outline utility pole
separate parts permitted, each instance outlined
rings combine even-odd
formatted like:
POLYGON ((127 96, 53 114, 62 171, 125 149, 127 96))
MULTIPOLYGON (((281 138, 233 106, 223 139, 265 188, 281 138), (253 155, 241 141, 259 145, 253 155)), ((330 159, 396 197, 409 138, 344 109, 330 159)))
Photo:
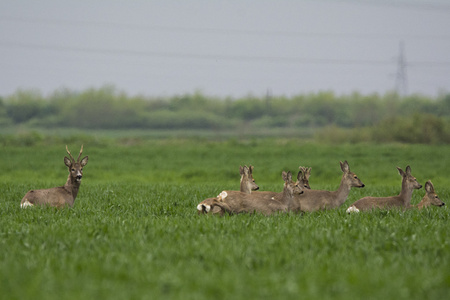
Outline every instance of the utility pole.
POLYGON ((407 95, 408 91, 407 90, 407 76, 406 69, 407 65, 404 48, 404 44, 402 40, 400 43, 399 50, 399 55, 397 59, 397 63, 396 84, 396 90, 398 94, 403 96, 407 95))

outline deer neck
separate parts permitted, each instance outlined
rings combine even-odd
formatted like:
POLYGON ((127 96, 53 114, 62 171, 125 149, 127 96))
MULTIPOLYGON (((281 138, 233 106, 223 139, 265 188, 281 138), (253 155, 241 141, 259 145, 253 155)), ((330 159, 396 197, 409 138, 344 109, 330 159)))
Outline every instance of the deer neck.
POLYGON ((412 196, 413 190, 414 189, 410 186, 408 184, 406 180, 403 180, 402 183, 402 189, 399 196, 404 204, 409 204, 412 196))
POLYGON ((248 184, 247 183, 248 180, 245 180, 243 176, 241 179, 240 186, 240 191, 244 193, 250 194, 251 192, 251 190, 248 184))
POLYGON ((346 181, 345 174, 344 174, 341 180, 341 181, 340 185, 338 189, 335 193, 336 194, 335 199, 339 204, 343 204, 347 198, 349 194, 351 188, 350 184, 346 183, 346 181))
POLYGON ((424 198, 418 205, 417 203, 417 207, 419 210, 422 209, 426 204, 424 198))
POLYGON ((281 202, 289 206, 287 207, 290 208, 291 208, 293 204, 293 201, 294 197, 292 191, 285 187, 283 190, 282 195, 281 202))
POLYGON ((71 177, 70 173, 69 175, 66 184, 64 185, 64 189, 70 194, 72 195, 74 201, 77 196, 81 182, 80 181, 76 181, 76 179, 71 177))

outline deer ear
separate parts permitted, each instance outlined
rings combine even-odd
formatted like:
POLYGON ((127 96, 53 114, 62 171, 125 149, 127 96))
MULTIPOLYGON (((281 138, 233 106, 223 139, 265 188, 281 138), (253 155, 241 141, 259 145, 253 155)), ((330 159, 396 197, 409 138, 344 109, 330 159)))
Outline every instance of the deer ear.
POLYGON ((249 174, 252 174, 254 167, 251 165, 249 165, 249 174))
POLYGON ((345 160, 344 162, 340 162, 342 172, 347 173, 351 170, 350 169, 347 161, 345 160))
POLYGON ((303 175, 302 171, 300 169, 299 173, 298 171, 297 180, 300 181, 303 175))
POLYGON ((64 162, 67 167, 68 167, 69 169, 72 164, 71 160, 69 158, 65 157, 64 158, 64 162))
POLYGON ((425 189, 427 193, 433 193, 434 191, 434 187, 431 181, 429 180, 428 180, 425 185, 425 189))
POLYGON ((282 173, 282 177, 283 181, 285 181, 286 182, 288 178, 288 174, 284 171, 282 173))
POLYGON ((399 167, 397 167, 399 174, 403 177, 407 174, 399 167))
POLYGON ((406 167, 406 174, 411 175, 411 169, 409 165, 406 167))
POLYGON ((247 176, 249 176, 249 168, 245 165, 243 168, 243 174, 247 176))
POLYGON ((80 162, 81 166, 84 167, 88 162, 88 156, 85 156, 80 162))
POLYGON ((244 170, 242 166, 241 167, 240 165, 239 170, 241 176, 244 175, 244 170))

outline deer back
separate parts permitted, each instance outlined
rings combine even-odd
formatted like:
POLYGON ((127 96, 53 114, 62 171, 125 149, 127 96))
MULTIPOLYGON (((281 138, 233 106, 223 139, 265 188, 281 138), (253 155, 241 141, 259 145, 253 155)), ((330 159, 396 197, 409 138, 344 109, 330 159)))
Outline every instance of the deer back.
POLYGON ((337 191, 315 190, 311 190, 305 189, 303 194, 300 195, 295 198, 296 205, 301 211, 308 212, 336 208, 340 206, 345 202, 352 187, 356 187, 361 188, 365 186, 355 173, 350 171, 349 163, 346 161, 340 163, 341 170, 343 173, 339 187, 337 191))
POLYGON ((407 166, 404 172, 400 167, 397 167, 399 173, 402 177, 402 189, 399 195, 386 197, 374 197, 368 196, 360 199, 353 203, 347 210, 348 213, 376 209, 384 209, 401 208, 406 209, 412 206, 410 203, 413 189, 419 189, 422 187, 417 181, 415 177, 411 175, 411 170, 410 166, 407 166))

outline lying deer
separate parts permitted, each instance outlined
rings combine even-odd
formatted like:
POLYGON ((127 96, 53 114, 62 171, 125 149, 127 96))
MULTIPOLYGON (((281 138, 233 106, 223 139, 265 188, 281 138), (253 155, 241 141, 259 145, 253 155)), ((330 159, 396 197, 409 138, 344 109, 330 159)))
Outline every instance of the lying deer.
POLYGON ((316 190, 304 189, 304 193, 294 198, 294 211, 310 212, 319 210, 332 209, 341 206, 346 200, 352 187, 357 187, 361 188, 365 186, 357 176, 355 173, 351 172, 347 161, 340 162, 340 166, 343 173, 339 187, 337 191, 316 190))
POLYGON ((383 209, 400 208, 406 209, 411 207, 410 203, 412 195, 414 189, 420 189, 422 186, 412 174, 410 166, 406 166, 406 173, 401 168, 397 167, 399 173, 402 177, 402 188, 400 194, 396 196, 386 197, 370 197, 370 196, 362 198, 355 202, 347 209, 347 213, 357 212, 379 208, 383 209))
POLYGON ((61 187, 56 187, 48 189, 34 190, 28 191, 21 201, 21 208, 25 208, 29 206, 40 205, 47 205, 55 207, 60 207, 67 206, 72 207, 77 196, 81 182, 83 167, 88 163, 88 156, 86 156, 80 161, 83 149, 82 145, 77 161, 74 160, 66 145, 66 150, 70 157, 70 159, 64 156, 64 162, 70 172, 66 184, 61 187))
MULTIPOLYGON (((253 171, 254 167, 250 165, 249 167, 245 166, 244 167, 240 166, 240 173, 241 177, 240 182, 240 192, 247 193, 245 194, 250 194, 251 192, 259 189, 259 186, 255 182, 253 175, 253 171)), ((210 204, 214 198, 208 198, 199 203, 197 207, 198 214, 202 214, 209 213, 210 211, 210 204)), ((224 211, 218 206, 216 206, 213 211, 211 211, 212 214, 223 214, 224 211)), ((227 191, 230 192, 232 191, 227 191)), ((237 192, 239 191, 234 191, 237 192)))
POLYGON ((209 203, 213 209, 217 206, 230 214, 249 213, 261 213, 266 215, 270 215, 277 212, 286 212, 290 210, 295 196, 304 192, 297 182, 293 182, 291 172, 287 172, 282 171, 282 177, 284 181, 284 188, 282 193, 282 197, 278 200, 273 199, 253 193, 252 194, 238 193, 229 194, 224 198, 218 197, 214 199, 209 203))
POLYGON ((304 189, 311 189, 309 184, 309 180, 311 173, 311 167, 306 167, 300 166, 299 169, 300 170, 298 176, 297 175, 298 184, 304 189))
POLYGON ((435 192, 434 187, 431 181, 430 180, 425 183, 425 187, 426 193, 422 200, 421 201, 416 207, 420 210, 427 207, 434 205, 434 206, 438 206, 440 207, 445 205, 445 204, 438 196, 435 192))
MULTIPOLYGON (((301 166, 300 165, 299 170, 297 177, 297 181, 296 183, 303 189, 310 189, 309 181, 311 169, 306 167, 301 166)), ((258 192, 254 192, 254 194, 259 196, 256 200, 263 198, 270 199, 278 200, 279 201, 283 196, 283 192, 279 193, 270 191, 256 191, 258 192)), ((220 195, 218 196, 222 196, 224 195, 220 195)))

